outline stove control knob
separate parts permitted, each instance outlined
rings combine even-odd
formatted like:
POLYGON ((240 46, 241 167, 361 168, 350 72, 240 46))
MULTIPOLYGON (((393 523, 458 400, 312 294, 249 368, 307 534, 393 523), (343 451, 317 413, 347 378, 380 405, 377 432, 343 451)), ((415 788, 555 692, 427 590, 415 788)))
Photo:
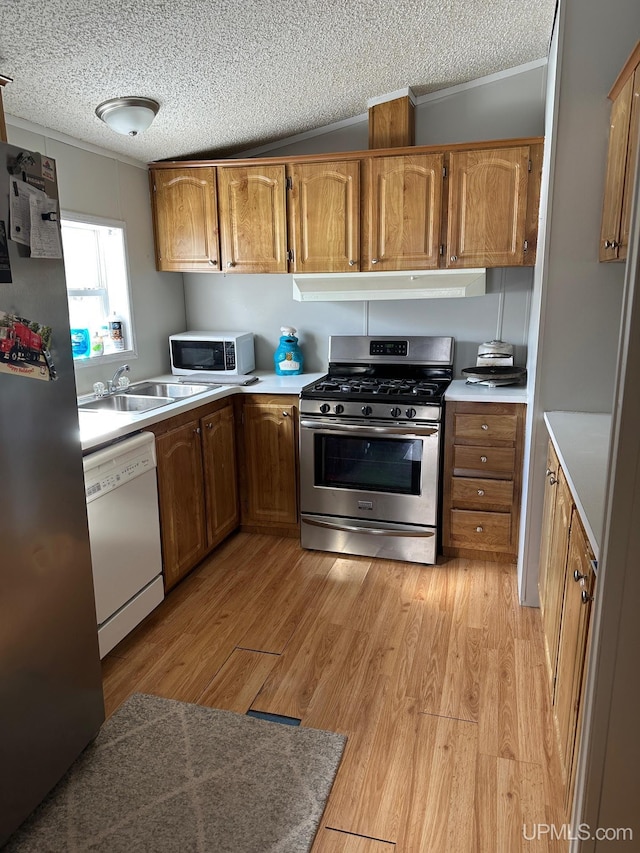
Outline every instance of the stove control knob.
POLYGON ((400 408, 399 407, 395 407, 391 409, 390 413, 391 417, 396 418, 402 417, 401 416, 402 412, 400 408))
POLYGON ((324 403, 320 405, 320 411, 322 414, 326 414, 330 411, 330 407, 328 403, 324 403))
POLYGON ((334 409, 335 414, 342 414, 344 411, 344 406, 341 404, 337 404, 334 409))
POLYGON ((362 407, 361 411, 363 415, 367 416, 371 414, 372 410, 371 406, 367 405, 366 405, 362 407))
POLYGON ((414 408, 411 408, 407 409, 405 414, 408 419, 414 418, 416 415, 416 411, 414 408))

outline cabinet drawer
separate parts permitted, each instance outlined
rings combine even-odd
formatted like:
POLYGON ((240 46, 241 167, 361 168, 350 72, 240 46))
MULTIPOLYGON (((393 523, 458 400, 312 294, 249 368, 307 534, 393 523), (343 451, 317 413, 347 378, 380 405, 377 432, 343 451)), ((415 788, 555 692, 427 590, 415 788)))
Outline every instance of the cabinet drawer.
POLYGON ((478 440, 483 441, 490 440, 515 441, 517 433, 517 417, 513 415, 467 414, 455 414, 454 432, 455 438, 470 440, 478 440))
POLYGON ((452 481, 451 501, 453 506, 461 508, 475 508, 482 509, 488 506, 510 510, 513 503, 514 495, 514 483, 508 480, 454 477, 452 481))
POLYGON ((451 541, 455 545, 465 546, 476 549, 507 549, 511 541, 511 526, 512 522, 511 513, 473 511, 453 509, 450 514, 451 541))
POLYGON ((463 446, 453 445, 453 474, 471 473, 473 475, 508 479, 513 475, 515 467, 515 449, 511 448, 472 446, 463 446))

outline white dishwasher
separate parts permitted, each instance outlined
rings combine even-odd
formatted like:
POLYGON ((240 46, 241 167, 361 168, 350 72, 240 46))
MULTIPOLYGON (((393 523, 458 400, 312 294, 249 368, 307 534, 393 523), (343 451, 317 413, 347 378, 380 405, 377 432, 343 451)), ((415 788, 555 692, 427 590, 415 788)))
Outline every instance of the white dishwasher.
POLYGON ((86 456, 83 460, 100 654, 101 659, 164 599, 156 471, 155 436, 148 432, 142 432, 86 456))

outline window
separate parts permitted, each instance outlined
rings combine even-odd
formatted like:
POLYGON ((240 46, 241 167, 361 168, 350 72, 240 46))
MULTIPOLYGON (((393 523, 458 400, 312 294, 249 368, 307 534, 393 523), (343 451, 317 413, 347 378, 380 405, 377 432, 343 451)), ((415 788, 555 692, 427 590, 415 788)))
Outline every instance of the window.
POLYGON ((61 226, 74 362, 79 366, 97 358, 110 361, 134 352, 134 345, 124 223, 62 212, 61 226))

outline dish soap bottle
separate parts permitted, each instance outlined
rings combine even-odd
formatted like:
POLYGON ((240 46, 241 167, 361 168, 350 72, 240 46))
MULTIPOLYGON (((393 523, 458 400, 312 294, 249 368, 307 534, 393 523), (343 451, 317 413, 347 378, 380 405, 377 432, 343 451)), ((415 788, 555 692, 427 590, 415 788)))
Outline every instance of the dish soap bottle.
POLYGON ((122 318, 114 312, 109 318, 108 325, 111 346, 115 351, 124 350, 125 346, 124 333, 124 323, 122 318))
POLYGON ((295 337, 296 329, 292 327, 281 327, 281 336, 279 340, 279 345, 274 354, 275 371, 277 375, 298 375, 303 373, 303 356, 298 344, 298 338, 295 337))

